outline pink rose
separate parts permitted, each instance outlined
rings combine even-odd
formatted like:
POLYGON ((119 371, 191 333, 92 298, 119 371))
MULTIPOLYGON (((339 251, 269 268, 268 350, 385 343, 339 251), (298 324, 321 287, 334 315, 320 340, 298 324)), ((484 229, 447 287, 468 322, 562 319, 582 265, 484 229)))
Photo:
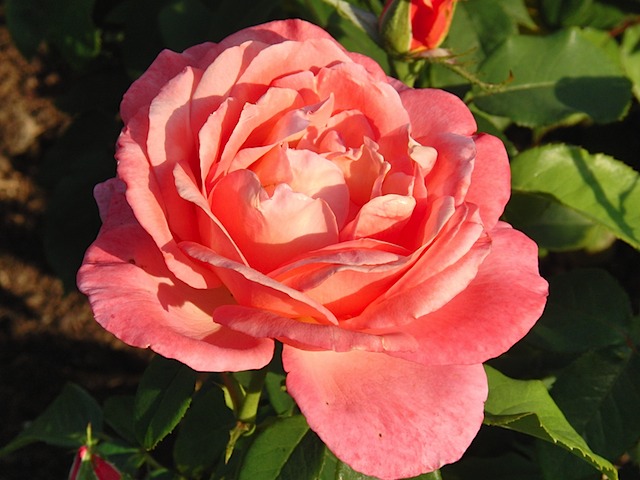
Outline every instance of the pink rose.
POLYGON ((120 472, 110 463, 98 456, 90 452, 89 447, 83 446, 77 452, 68 477, 69 480, 76 480, 80 478, 92 478, 94 477, 98 480, 120 480, 122 476, 120 472), (93 476, 90 475, 92 472, 93 476))
POLYGON ((416 54, 428 50, 432 50, 438 47, 445 39, 450 27, 457 0, 387 0, 380 18, 380 26, 382 35, 386 42, 392 50, 398 53, 407 53, 416 54))
POLYGON ((459 459, 480 428, 488 385, 481 362, 505 352, 531 328, 545 305, 548 284, 538 275, 536 244, 498 219, 511 192, 508 159, 501 141, 478 133, 471 113, 458 98, 441 90, 413 90, 388 77, 372 59, 346 51, 321 28, 293 19, 245 29, 216 44, 197 45, 180 54, 165 50, 125 95, 120 111, 125 124, 117 146, 118 176, 96 187, 95 193, 104 224, 78 275, 79 288, 89 296, 97 321, 123 341, 181 361, 199 371, 235 371, 261 368, 272 359, 275 339, 282 342, 288 389, 313 429, 339 458, 363 473, 386 479, 418 475, 459 459))

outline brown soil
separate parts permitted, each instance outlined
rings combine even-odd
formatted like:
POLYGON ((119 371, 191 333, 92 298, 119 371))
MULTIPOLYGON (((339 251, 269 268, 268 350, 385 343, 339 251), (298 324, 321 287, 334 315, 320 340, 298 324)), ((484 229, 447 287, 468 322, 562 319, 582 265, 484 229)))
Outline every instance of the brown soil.
MULTIPOLYGON (((136 354, 120 343, 95 323, 86 299, 79 292, 64 292, 62 284, 51 271, 46 262, 42 241, 42 227, 47 200, 45 191, 36 182, 43 151, 61 134, 69 123, 69 119, 55 107, 47 93, 59 83, 58 75, 47 71, 38 60, 26 61, 13 46, 9 35, 0 18, 0 446, 5 445, 22 430, 24 424, 39 415, 69 381, 80 384, 99 399, 118 391, 131 391, 135 386, 143 363, 136 354)), ((72 459, 72 452, 36 444, 0 460, 0 480, 18 479, 65 478, 72 459)))

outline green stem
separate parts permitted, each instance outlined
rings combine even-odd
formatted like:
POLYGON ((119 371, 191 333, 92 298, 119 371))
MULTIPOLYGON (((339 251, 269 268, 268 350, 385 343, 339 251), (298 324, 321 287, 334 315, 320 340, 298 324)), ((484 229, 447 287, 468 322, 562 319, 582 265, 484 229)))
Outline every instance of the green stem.
POLYGON ((266 368, 264 369, 253 372, 250 382, 246 390, 244 398, 238 412, 237 419, 240 422, 251 424, 255 423, 259 402, 260 400, 267 371, 266 368))
POLYGON ((235 427, 231 431, 225 454, 225 464, 229 461, 238 440, 244 435, 251 434, 255 428, 255 423, 259 404, 267 371, 265 367, 264 369, 253 372, 248 386, 243 395, 235 378, 231 382, 231 373, 224 376, 227 387, 235 384, 238 388, 231 392, 232 397, 240 393, 241 397, 233 399, 237 422, 235 427))
POLYGON ((390 61, 396 77, 398 79, 410 87, 414 86, 415 82, 419 76, 421 70, 424 65, 424 61, 409 59, 395 58, 391 57, 390 61))
MULTIPOLYGON (((474 74, 462 66, 457 64, 449 58, 435 58, 430 61, 441 65, 455 73, 473 85, 476 85, 486 92, 493 93, 499 92, 505 89, 506 85, 512 81, 512 74, 510 72, 508 77, 503 81, 499 83, 490 83, 482 81, 474 74)), ((469 93, 465 99, 466 103, 471 103, 473 100, 473 96, 469 93)))
POLYGON ((436 470, 425 475, 426 479, 431 480, 443 480, 440 470, 436 470))
POLYGON ((237 415, 242 404, 244 397, 244 390, 232 373, 224 372, 220 374, 222 379, 230 400, 231 405, 227 405, 233 409, 234 414, 237 415))

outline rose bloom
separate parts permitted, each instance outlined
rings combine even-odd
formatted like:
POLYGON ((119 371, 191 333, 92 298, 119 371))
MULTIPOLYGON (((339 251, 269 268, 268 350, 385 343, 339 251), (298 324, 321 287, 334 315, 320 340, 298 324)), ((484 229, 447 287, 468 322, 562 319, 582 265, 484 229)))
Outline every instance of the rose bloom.
POLYGON ((360 472, 385 479, 414 476, 459 459, 480 428, 488 383, 481 363, 506 351, 530 329, 546 304, 547 284, 538 274, 536 244, 498 219, 511 192, 508 159, 501 141, 489 135, 477 134, 473 115, 457 97, 440 90, 408 88, 390 77, 370 58, 346 51, 322 29, 297 19, 249 27, 219 42, 197 45, 180 54, 164 50, 125 95, 120 109, 125 125, 117 144, 117 177, 95 187, 103 224, 97 239, 87 252, 77 281, 89 299, 98 322, 128 344, 151 349, 200 371, 237 371, 262 368, 273 358, 274 340, 281 341, 287 388, 313 429, 338 457, 360 472))
POLYGON ((410 53, 414 54, 437 48, 444 40, 450 27, 457 0, 387 0, 380 18, 380 23, 383 36, 398 53, 410 53))

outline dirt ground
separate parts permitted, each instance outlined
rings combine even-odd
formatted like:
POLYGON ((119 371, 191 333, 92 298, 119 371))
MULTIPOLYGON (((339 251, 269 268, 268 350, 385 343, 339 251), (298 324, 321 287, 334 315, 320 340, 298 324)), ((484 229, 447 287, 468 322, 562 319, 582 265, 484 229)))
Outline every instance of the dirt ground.
MULTIPOLYGON (((47 265, 42 242, 43 216, 47 200, 46 193, 36 182, 43 151, 68 125, 69 119, 55 107, 50 94, 59 81, 58 75, 49 71, 37 60, 26 62, 12 45, 9 35, 0 18, 0 446, 7 444, 23 427, 25 423, 36 417, 54 399, 66 382, 76 382, 100 399, 118 391, 132 391, 144 365, 137 353, 121 344, 94 322, 86 299, 79 292, 64 292, 62 284, 47 265)), ((0 480, 66 478, 73 453, 38 444, 19 451, 0 461, 0 480)))

